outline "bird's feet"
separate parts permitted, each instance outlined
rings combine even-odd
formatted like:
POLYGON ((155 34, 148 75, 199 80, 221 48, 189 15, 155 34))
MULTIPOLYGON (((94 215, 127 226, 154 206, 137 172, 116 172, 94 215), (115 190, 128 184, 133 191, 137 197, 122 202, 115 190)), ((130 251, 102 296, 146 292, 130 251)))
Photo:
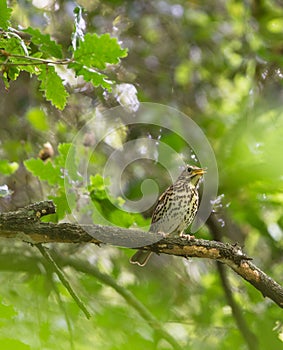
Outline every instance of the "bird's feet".
POLYGON ((180 235, 181 238, 188 241, 195 240, 195 236, 194 235, 186 234, 182 232, 180 235))
POLYGON ((161 231, 156 232, 162 236, 162 238, 164 238, 168 237, 168 234, 165 233, 161 231))

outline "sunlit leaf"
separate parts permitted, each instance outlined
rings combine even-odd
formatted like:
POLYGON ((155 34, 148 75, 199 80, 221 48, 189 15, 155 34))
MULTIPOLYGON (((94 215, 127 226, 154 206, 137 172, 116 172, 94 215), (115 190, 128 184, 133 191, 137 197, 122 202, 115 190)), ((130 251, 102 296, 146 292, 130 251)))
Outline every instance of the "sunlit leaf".
POLYGON ((83 76, 83 77, 86 82, 90 82, 96 87, 101 86, 101 87, 106 89, 109 91, 111 90, 113 82, 104 74, 96 71, 92 68, 88 68, 83 66, 83 65, 75 63, 70 63, 69 67, 74 69, 76 73, 77 76, 83 76))
POLYGON ((0 159, 0 173, 4 175, 10 175, 14 173, 18 168, 18 163, 14 162, 9 162, 9 161, 4 159, 0 159))
POLYGON ((93 34, 87 33, 84 38, 84 41, 81 41, 78 49, 74 51, 74 58, 76 62, 80 63, 85 66, 90 67, 101 69, 105 69, 107 63, 116 64, 119 62, 119 58, 125 57, 127 54, 127 50, 121 48, 118 43, 116 38, 111 38, 109 34, 104 34, 100 36, 93 34))
POLYGON ((71 180, 75 181, 82 180, 82 178, 78 170, 78 163, 76 157, 76 150, 73 144, 67 143, 62 143, 58 145, 58 149, 59 155, 54 159, 54 163, 59 167, 67 169, 66 170, 67 175, 71 180))
POLYGON ((34 44, 39 46, 40 51, 46 55, 46 57, 51 57, 62 58, 62 47, 53 40, 51 38, 49 34, 43 34, 37 29, 35 29, 31 27, 30 27, 24 30, 23 31, 31 35, 31 40, 34 44))
POLYGON ((10 349, 25 350, 29 350, 31 349, 30 346, 24 343, 19 340, 14 339, 5 337, 0 337, 0 341, 1 345, 4 349, 10 349))
POLYGON ((56 72, 53 66, 47 66, 42 69, 41 73, 39 74, 38 78, 41 82, 40 87, 41 91, 43 91, 47 100, 51 102, 54 106, 61 110, 65 108, 67 101, 68 94, 63 84, 62 80, 56 72))
POLYGON ((54 203, 56 206, 56 212, 55 217, 56 215, 56 221, 63 219, 66 215, 71 213, 70 205, 72 209, 73 208, 75 203, 75 194, 69 194, 67 199, 65 192, 61 192, 58 196, 49 196, 49 200, 50 198, 54 203), (70 202, 70 198, 72 198, 72 199, 70 202))
POLYGON ((51 185, 55 185, 62 184, 63 186, 63 175, 60 168, 58 167, 54 167, 54 166, 50 161, 44 162, 40 159, 36 159, 32 158, 25 161, 24 164, 29 171, 32 172, 33 175, 38 176, 40 180, 42 180, 46 181, 51 185))
POLYGON ((43 110, 39 108, 32 108, 27 112, 26 116, 27 120, 31 123, 34 128, 40 131, 47 131, 49 128, 48 120, 43 110))
POLYGON ((7 7, 7 5, 6 0, 0 0, 0 28, 7 30, 9 25, 10 25, 10 19, 12 11, 12 9, 7 7))

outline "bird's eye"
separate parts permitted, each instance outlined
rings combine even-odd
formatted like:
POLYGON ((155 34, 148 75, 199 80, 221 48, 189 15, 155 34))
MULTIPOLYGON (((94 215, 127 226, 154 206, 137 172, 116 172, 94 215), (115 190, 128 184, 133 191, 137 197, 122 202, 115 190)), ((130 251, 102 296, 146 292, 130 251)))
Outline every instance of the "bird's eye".
POLYGON ((192 172, 192 168, 190 167, 188 167, 187 170, 188 173, 191 173, 192 172))

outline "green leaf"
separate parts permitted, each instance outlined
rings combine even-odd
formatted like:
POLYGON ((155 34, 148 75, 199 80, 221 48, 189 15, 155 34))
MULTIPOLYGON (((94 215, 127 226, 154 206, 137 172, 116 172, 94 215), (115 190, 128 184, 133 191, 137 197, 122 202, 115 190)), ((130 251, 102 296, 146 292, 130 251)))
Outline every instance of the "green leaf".
POLYGON ((67 100, 68 94, 63 84, 62 79, 58 75, 55 70, 53 66, 43 66, 41 73, 38 75, 38 79, 41 81, 40 87, 41 91, 44 91, 46 99, 52 103, 56 107, 61 110, 65 108, 67 100))
MULTIPOLYGON (((26 55, 27 51, 27 48, 24 42, 21 38, 13 37, 0 37, 0 47, 6 51, 10 54, 26 55)), ((20 59, 11 57, 10 60, 14 62, 15 59, 15 63, 16 62, 20 59)), ((4 61, 8 58, 5 56, 0 56, 3 61, 4 61)), ((24 61, 21 58, 20 61, 24 61)))
POLYGON ((126 227, 130 227, 134 222, 134 218, 130 213, 117 209, 113 209, 109 214, 109 219, 112 224, 121 226, 126 227))
POLYGON ((14 173, 18 168, 19 167, 18 163, 14 162, 9 162, 8 160, 2 159, 0 161, 0 173, 4 175, 10 175, 14 173))
POLYGON ((106 63, 115 64, 119 63, 119 58, 127 56, 127 50, 121 48, 118 43, 116 38, 111 38, 109 34, 104 34, 100 36, 96 34, 91 34, 87 33, 84 38, 84 41, 80 41, 80 44, 78 48, 74 53, 74 58, 76 62, 91 68, 106 69, 106 63))
POLYGON ((3 71, 2 74, 2 79, 5 86, 5 89, 8 90, 10 86, 10 78, 9 80, 7 71, 3 71))
POLYGON ((69 63, 69 68, 73 68, 75 71, 77 76, 81 75, 84 79, 86 82, 90 82, 96 87, 100 86, 108 90, 109 91, 111 91, 112 85, 112 81, 108 79, 108 77, 104 74, 96 71, 92 68, 87 68, 80 64, 75 63, 71 63, 70 65, 69 63))
POLYGON ((44 53, 46 57, 54 57, 62 59, 61 58, 63 57, 62 52, 62 46, 58 44, 53 40, 51 39, 49 34, 43 34, 37 29, 35 29, 31 27, 30 27, 22 31, 31 35, 31 39, 32 43, 39 46, 41 52, 44 53))
POLYGON ((125 201, 120 197, 114 198, 108 193, 107 188, 110 184, 110 178, 103 178, 99 173, 94 176, 90 176, 90 184, 88 188, 92 202, 94 206, 92 217, 95 223, 106 224, 112 223, 111 224, 125 227, 129 227, 135 224, 139 225, 144 226, 148 225, 148 220, 143 218, 141 214, 135 214, 127 212, 122 209, 119 209, 125 201))
POLYGON ((28 49, 24 42, 21 38, 11 37, 0 37, 0 48, 8 53, 4 55, 0 55, 0 62, 3 62, 2 71, 2 78, 7 89, 9 88, 9 84, 10 80, 16 80, 19 75, 21 70, 25 70, 31 72, 31 73, 35 71, 35 67, 27 66, 21 66, 20 63, 28 63, 27 59, 10 56, 7 54, 16 55, 20 55, 24 56, 28 53, 28 49), (9 65, 10 62, 14 65, 9 65), (8 63, 7 65, 4 63, 8 63))
POLYGON ((6 305, 6 304, 1 297, 0 304, 0 311, 1 319, 11 319, 17 315, 17 313, 12 305, 6 305))
POLYGON ((48 198, 52 200, 56 206, 56 221, 62 220, 66 215, 66 214, 70 214, 71 212, 70 206, 73 207, 75 202, 75 194, 70 194, 67 199, 65 192, 61 192, 59 195, 55 196, 49 196, 48 198), (69 203, 69 202, 71 198, 71 203, 69 203))
POLYGON ((1 347, 4 349, 10 350, 14 349, 21 350, 29 350, 31 349, 30 346, 20 341, 15 339, 5 338, 0 338, 1 347))
POLYGON ((67 143, 61 143, 63 144, 59 144, 58 149, 59 154, 60 155, 55 158, 54 163, 58 166, 62 168, 62 167, 66 169, 66 172, 69 178, 74 181, 81 181, 82 177, 79 175, 76 157, 76 150, 73 144, 67 143))
POLYGON ((24 163, 25 167, 34 175, 38 177, 41 180, 47 181, 50 185, 59 185, 63 186, 64 182, 63 177, 63 175, 59 167, 54 167, 52 163, 50 161, 44 162, 40 159, 36 159, 32 158, 33 159, 26 160, 24 163))
POLYGON ((8 8, 5 0, 0 0, 0 28, 4 29, 2 30, 7 30, 10 24, 10 20, 12 9, 8 8))
POLYGON ((47 131, 49 128, 48 121, 45 114, 43 110, 39 108, 32 108, 27 112, 26 117, 27 119, 31 124, 34 128, 40 131, 47 131))
POLYGON ((80 75, 84 77, 85 81, 90 82, 96 87, 100 86, 105 89, 111 91, 113 82, 103 73, 96 71, 96 69, 105 69, 107 63, 113 64, 117 64, 120 58, 127 56, 127 50, 122 49, 118 43, 116 38, 111 38, 109 34, 104 34, 100 36, 96 34, 86 34, 83 42, 81 39, 78 49, 74 51, 74 58, 75 62, 69 64, 69 68, 73 68, 78 76, 80 75))
POLYGON ((106 192, 106 188, 109 184, 109 179, 105 179, 99 174, 94 175, 96 176, 90 176, 90 184, 88 187, 89 192, 90 192, 92 200, 101 200, 108 199, 109 197, 108 193, 106 192))
MULTIPOLYGON (((23 66, 19 65, 19 66, 21 70, 21 71, 25 71, 29 73, 31 74, 29 75, 36 75, 40 74, 41 68, 40 66, 34 65, 25 65, 23 66)), ((18 63, 19 62, 13 59, 14 63, 18 63)))
POLYGON ((68 156, 71 157, 71 162, 75 162, 75 150, 74 146, 70 143, 60 143, 58 146, 59 157, 58 155, 55 160, 55 161, 58 166, 64 167, 68 156))
POLYGON ((18 67, 14 66, 10 66, 6 72, 4 73, 7 73, 6 78, 7 76, 7 81, 11 80, 13 81, 17 79, 20 73, 20 69, 18 67))

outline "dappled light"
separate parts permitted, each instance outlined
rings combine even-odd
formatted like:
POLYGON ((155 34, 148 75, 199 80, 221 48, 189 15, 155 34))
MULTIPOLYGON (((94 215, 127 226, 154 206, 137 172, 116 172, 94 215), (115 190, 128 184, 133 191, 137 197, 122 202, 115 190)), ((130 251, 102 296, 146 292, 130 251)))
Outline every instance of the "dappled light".
POLYGON ((166 349, 245 349, 252 350, 283 348, 282 300, 283 270, 283 84, 283 6, 277 1, 243 2, 234 0, 222 1, 70 1, 53 0, 18 2, 0 0, 0 271, 1 349, 166 349), (152 256, 144 267, 130 264, 129 259, 141 247, 143 256, 152 256), (177 180, 189 168, 202 170, 197 180, 189 176, 177 180))

